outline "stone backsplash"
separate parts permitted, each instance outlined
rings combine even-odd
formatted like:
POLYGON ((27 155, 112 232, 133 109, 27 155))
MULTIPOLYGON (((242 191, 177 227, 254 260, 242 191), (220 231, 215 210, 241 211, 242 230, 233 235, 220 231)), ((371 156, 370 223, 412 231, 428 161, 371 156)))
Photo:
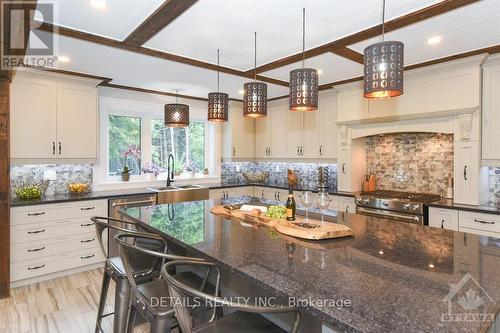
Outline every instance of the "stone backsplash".
POLYGON ((500 167, 489 167, 488 172, 489 170, 489 182, 488 193, 489 203, 496 204, 500 204, 500 167))
MULTIPOLYGON (((43 181, 45 176, 51 173, 55 172, 55 180, 49 180, 46 195, 48 196, 58 194, 63 194, 68 192, 68 184, 74 182, 92 184, 93 174, 92 165, 88 164, 25 164, 23 165, 12 165, 10 171, 11 185, 17 180, 32 181, 43 181)), ((13 197, 13 186, 11 186, 13 197)))
POLYGON ((328 188, 337 189, 337 164, 325 163, 302 163, 280 162, 260 162, 223 162, 221 166, 221 176, 222 180, 228 183, 240 183, 245 182, 243 172, 269 172, 268 183, 273 184, 280 184, 287 183, 287 170, 291 168, 297 175, 299 183, 299 187, 315 189, 318 185, 318 166, 328 167, 328 188))
POLYGON ((367 172, 376 175, 377 189, 410 191, 446 195, 449 178, 453 176, 453 134, 427 133, 396 133, 392 134, 376 135, 368 138, 366 152, 367 172))

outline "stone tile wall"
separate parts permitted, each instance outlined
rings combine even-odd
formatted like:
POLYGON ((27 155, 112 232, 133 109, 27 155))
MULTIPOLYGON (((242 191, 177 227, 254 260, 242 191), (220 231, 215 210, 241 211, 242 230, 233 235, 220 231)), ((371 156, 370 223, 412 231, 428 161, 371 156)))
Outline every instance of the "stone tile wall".
POLYGON ((278 162, 261 162, 223 162, 221 168, 221 177, 223 181, 230 183, 238 183, 245 182, 243 176, 243 172, 257 172, 264 171, 269 173, 268 183, 273 184, 282 184, 287 183, 287 170, 290 169, 296 173, 299 181, 299 187, 313 189, 317 188, 318 168, 320 166, 328 167, 328 187, 337 189, 337 164, 321 163, 300 163, 278 162))
POLYGON ((377 179, 377 189, 410 191, 446 195, 449 178, 453 176, 453 134, 425 133, 397 133, 393 134, 378 135, 369 137, 367 141, 367 165, 368 173, 374 174, 377 179))
POLYGON ((500 205, 500 167, 489 167, 489 182, 488 193, 489 203, 494 204, 500 205))
POLYGON ((67 193, 68 189, 67 188, 68 184, 74 182, 92 184, 93 174, 92 165, 88 164, 28 164, 24 165, 12 165, 10 170, 11 182, 11 195, 14 196, 12 185, 15 180, 40 181, 44 180, 44 175, 45 171, 56 171, 56 180, 50 180, 47 187, 46 195, 62 194, 67 193))

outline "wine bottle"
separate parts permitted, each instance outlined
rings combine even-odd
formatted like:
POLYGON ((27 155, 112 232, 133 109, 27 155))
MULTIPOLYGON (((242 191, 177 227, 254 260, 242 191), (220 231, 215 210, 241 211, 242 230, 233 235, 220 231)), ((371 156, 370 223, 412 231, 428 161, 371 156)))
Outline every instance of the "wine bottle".
POLYGON ((293 190, 290 189, 289 192, 288 198, 286 204, 286 220, 289 221, 295 221, 296 205, 295 198, 294 200, 293 190))

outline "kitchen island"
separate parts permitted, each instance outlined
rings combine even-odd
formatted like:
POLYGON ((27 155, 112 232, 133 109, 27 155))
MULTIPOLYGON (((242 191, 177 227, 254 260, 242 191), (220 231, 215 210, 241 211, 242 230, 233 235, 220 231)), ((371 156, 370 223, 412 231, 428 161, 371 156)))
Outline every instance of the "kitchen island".
MULTIPOLYGON (((489 325, 497 312, 500 301, 500 239, 439 229, 353 214, 341 213, 328 219, 349 226, 355 232, 353 237, 319 241, 306 241, 282 235, 263 227, 215 216, 209 210, 220 203, 217 199, 125 209, 125 214, 164 234, 174 246, 186 250, 186 254, 198 256, 217 263, 220 268, 264 290, 267 295, 294 300, 304 312, 316 318, 335 331, 360 332, 489 332, 495 332, 489 325), (450 284, 455 284, 457 288, 450 288, 450 284)), ((332 332, 324 327, 324 332, 332 332)))

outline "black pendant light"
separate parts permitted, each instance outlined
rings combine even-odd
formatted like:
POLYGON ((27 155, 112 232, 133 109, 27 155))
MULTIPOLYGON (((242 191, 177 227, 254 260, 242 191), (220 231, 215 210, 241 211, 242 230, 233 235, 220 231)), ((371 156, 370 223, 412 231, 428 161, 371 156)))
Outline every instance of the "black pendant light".
POLYGON ((228 104, 229 95, 227 93, 223 93, 219 92, 219 75, 220 77, 219 68, 219 48, 217 51, 217 92, 212 92, 208 94, 208 121, 217 122, 224 122, 228 121, 228 115, 229 111, 228 104))
POLYGON ((167 127, 181 128, 189 126, 189 106, 185 104, 178 104, 178 91, 176 91, 176 103, 166 104, 164 107, 164 122, 167 127))
POLYGON ((317 70, 309 68, 305 68, 305 8, 303 8, 303 51, 302 68, 293 70, 290 73, 290 77, 289 86, 290 90, 289 97, 289 107, 290 111, 303 112, 316 111, 318 108, 318 77, 317 70))
POLYGON ((249 82, 244 84, 243 111, 243 115, 246 117, 256 118, 265 117, 267 116, 267 84, 260 82, 256 81, 257 74, 256 70, 257 56, 257 34, 255 31, 255 39, 254 46, 255 50, 254 61, 254 82, 249 82))
POLYGON ((382 42, 376 43, 369 46, 364 49, 364 97, 369 98, 388 98, 398 96, 403 94, 404 49, 404 43, 397 41, 384 41, 385 25, 385 0, 383 0, 382 21, 382 42))

